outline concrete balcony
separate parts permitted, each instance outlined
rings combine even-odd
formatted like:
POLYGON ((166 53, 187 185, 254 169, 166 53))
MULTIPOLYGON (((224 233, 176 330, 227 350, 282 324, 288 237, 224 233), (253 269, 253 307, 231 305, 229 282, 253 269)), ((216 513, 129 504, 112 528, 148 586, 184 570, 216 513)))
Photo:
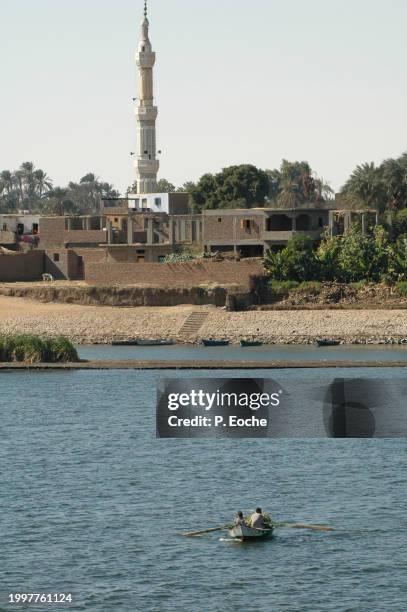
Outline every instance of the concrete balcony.
POLYGON ((319 240, 321 236, 321 230, 311 230, 295 231, 290 230, 286 231, 263 231, 261 237, 265 241, 270 242, 274 242, 279 243, 286 242, 295 235, 308 236, 315 240, 319 240))

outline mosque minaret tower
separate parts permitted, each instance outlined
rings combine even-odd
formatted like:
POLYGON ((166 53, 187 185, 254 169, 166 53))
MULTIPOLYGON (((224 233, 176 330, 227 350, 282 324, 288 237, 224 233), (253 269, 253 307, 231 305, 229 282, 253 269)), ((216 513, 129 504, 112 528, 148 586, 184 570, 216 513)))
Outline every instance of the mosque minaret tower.
POLYGON ((155 193, 157 189, 157 175, 159 167, 159 162, 156 158, 156 120, 158 112, 157 108, 154 104, 153 83, 153 69, 156 57, 149 39, 149 22, 147 16, 147 0, 145 0, 144 17, 141 26, 141 37, 136 55, 136 62, 139 73, 138 105, 135 111, 137 123, 137 157, 135 163, 137 187, 137 194, 155 193))

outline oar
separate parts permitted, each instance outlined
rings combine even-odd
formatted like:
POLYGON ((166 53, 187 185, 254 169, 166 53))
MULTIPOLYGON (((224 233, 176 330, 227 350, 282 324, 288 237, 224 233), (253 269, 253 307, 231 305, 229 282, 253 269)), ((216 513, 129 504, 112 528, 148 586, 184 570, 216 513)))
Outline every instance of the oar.
POLYGON ((216 527, 198 531, 185 532, 180 535, 191 537, 197 536, 208 533, 227 529, 231 528, 231 525, 224 525, 222 526, 216 527))
POLYGON ((295 529, 308 529, 316 531, 322 531, 327 532, 334 531, 334 529, 328 526, 322 525, 309 525, 301 524, 279 523, 273 523, 273 526, 276 527, 297 528, 295 529))

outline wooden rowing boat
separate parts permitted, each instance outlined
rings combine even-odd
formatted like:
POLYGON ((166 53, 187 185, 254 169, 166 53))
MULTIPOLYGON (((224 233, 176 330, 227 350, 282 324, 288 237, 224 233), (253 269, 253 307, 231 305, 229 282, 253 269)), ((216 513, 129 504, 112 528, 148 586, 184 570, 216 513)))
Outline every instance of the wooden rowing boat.
POLYGON ((241 340, 240 343, 241 347, 259 347, 263 345, 263 343, 264 342, 252 340, 254 341, 246 340, 241 340))
POLYGON ((229 535, 234 539, 242 541, 252 541, 268 539, 273 536, 274 527, 267 528, 263 529, 253 528, 243 524, 240 525, 237 525, 229 529, 229 535))
POLYGON ((336 346, 340 345, 340 341, 327 339, 318 339, 320 340, 316 340, 316 345, 317 343, 318 347, 329 347, 336 346))
POLYGON ((229 341, 227 340, 219 340, 207 339, 203 339, 202 342, 206 347, 223 346, 227 346, 229 345, 229 341))

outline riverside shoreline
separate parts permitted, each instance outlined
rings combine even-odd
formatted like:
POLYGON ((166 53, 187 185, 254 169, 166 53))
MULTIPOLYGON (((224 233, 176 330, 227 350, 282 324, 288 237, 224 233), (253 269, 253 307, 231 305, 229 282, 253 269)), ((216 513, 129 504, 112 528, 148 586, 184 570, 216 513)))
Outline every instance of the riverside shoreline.
POLYGON ((115 341, 140 339, 144 338, 161 340, 167 339, 186 344, 198 344, 203 338, 228 339, 231 344, 238 344, 242 338, 259 340, 265 344, 313 344, 316 338, 333 338, 344 344, 407 344, 407 319, 405 310, 308 310, 228 312, 224 309, 211 306, 184 305, 169 307, 131 307, 101 306, 54 303, 43 303, 28 299, 0 295, 0 334, 33 334, 46 338, 64 336, 77 345, 96 344, 110 344, 115 341), (206 316, 199 330, 191 334, 179 333, 190 314, 202 311, 206 316))
POLYGON ((232 361, 172 360, 83 360, 75 363, 35 363, 31 364, 18 362, 6 363, 0 363, 0 371, 15 370, 25 371, 30 370, 45 370, 50 371, 73 370, 204 370, 233 370, 290 369, 341 368, 407 368, 407 361, 399 361, 365 360, 361 361, 349 360, 309 361, 287 361, 281 360, 265 361, 252 361, 236 360, 232 361))

